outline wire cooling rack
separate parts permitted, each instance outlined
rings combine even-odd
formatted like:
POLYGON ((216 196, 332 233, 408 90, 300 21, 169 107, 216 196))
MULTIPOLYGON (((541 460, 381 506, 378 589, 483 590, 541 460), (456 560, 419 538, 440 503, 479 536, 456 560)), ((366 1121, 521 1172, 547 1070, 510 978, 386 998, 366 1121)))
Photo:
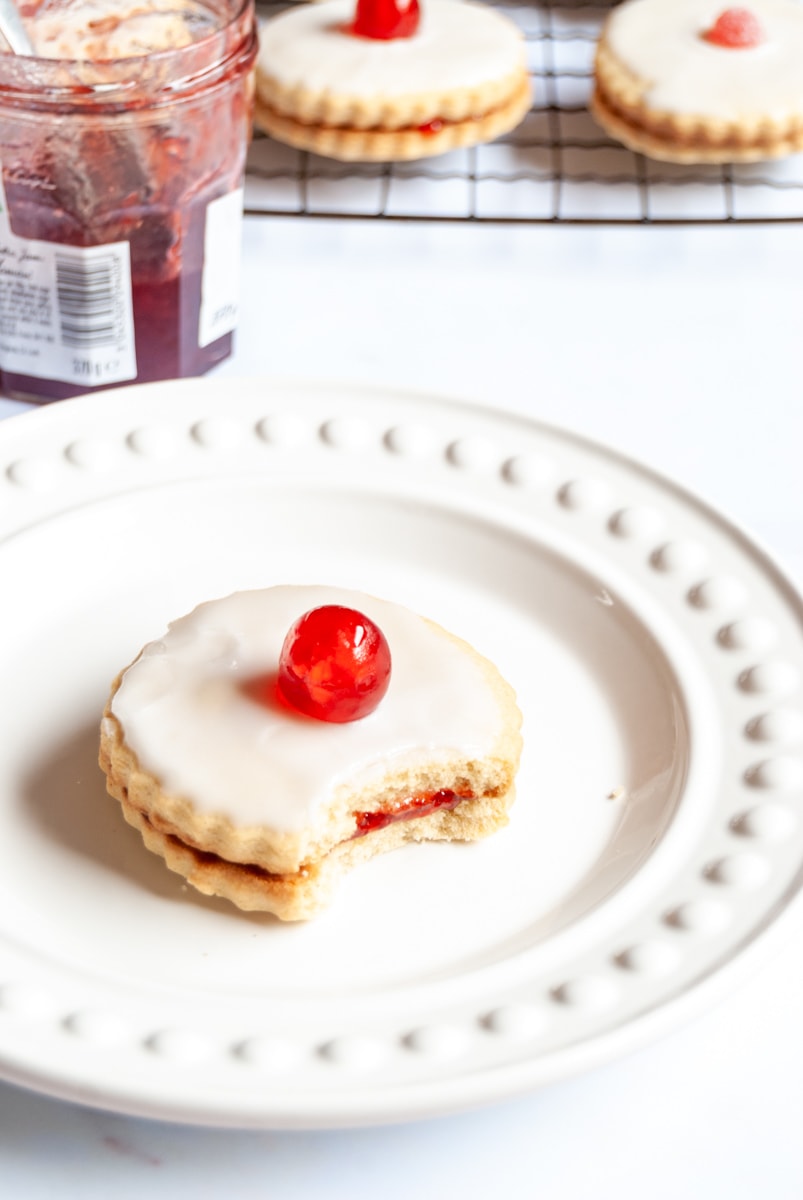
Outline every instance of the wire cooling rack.
MULTIPOLYGON (((258 133, 249 152, 245 200, 248 213, 392 219, 411 218, 508 222, 546 222, 641 223, 803 220, 803 154, 768 163, 689 167, 655 162, 617 145, 600 130, 588 112, 594 51, 601 24, 612 4, 517 0, 496 6, 519 25, 525 38, 534 91, 533 107, 518 129, 496 142, 406 164, 345 164, 287 147, 258 133)), ((257 5, 263 18, 286 7, 286 3, 257 5)))

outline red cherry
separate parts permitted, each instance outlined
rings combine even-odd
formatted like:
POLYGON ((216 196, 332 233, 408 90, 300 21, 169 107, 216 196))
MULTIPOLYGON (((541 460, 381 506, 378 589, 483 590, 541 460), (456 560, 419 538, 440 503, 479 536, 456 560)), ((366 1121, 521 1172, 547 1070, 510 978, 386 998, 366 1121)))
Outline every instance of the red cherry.
POLYGON ((760 23, 754 14, 748 9, 735 7, 724 10, 717 18, 712 27, 702 34, 703 39, 717 46, 733 49, 757 47, 764 39, 764 33, 760 23))
POLYGON ((294 622, 284 640, 279 660, 278 691, 290 706, 307 715, 326 722, 343 723, 360 719, 374 711, 387 691, 390 682, 391 658, 387 641, 377 626, 361 612, 338 605, 327 605, 309 611, 294 622))
POLYGON ((419 0, 409 0, 405 5, 405 0, 357 0, 355 18, 350 30, 355 35, 375 40, 391 40, 411 37, 417 32, 420 20, 419 0))

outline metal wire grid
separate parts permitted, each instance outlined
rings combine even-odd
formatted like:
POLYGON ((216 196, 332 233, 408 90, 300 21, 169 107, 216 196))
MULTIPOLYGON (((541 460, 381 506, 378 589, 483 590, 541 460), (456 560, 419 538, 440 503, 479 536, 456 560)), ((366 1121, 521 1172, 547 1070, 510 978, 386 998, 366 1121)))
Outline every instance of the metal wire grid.
MULTIPOLYGON (((257 133, 249 153, 245 199, 246 211, 253 214, 515 222, 656 223, 803 220, 803 154, 770 163, 691 167, 656 163, 607 139, 588 113, 595 43, 610 3, 583 4, 572 0, 516 0, 496 6, 518 23, 524 35, 535 94, 532 109, 519 128, 496 142, 410 163, 386 164, 345 164, 293 149, 257 133)), ((259 4, 263 18, 280 11, 287 3, 259 4)))

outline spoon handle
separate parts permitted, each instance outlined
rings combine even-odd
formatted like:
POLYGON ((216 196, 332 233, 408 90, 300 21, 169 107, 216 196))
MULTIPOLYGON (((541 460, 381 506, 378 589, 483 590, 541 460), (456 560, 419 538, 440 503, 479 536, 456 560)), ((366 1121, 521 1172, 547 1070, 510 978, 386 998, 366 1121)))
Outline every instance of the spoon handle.
POLYGON ((0 30, 14 54, 30 56, 34 55, 34 49, 16 6, 13 0, 0 0, 0 30))

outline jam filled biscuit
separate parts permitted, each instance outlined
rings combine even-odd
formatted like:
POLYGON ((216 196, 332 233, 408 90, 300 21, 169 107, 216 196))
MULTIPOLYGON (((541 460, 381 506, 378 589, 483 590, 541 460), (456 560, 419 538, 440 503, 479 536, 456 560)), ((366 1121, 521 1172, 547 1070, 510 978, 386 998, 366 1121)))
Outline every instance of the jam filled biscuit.
POLYGON ((616 140, 653 158, 683 163, 709 163, 764 160, 803 150, 803 7, 798 0, 748 0, 746 7, 724 7, 721 0, 627 0, 609 14, 597 47, 592 112, 599 124, 616 140))
POLYGON ((406 608, 359 593, 322 587, 284 586, 239 593, 203 604, 170 625, 164 637, 145 646, 135 661, 114 682, 101 727, 100 765, 127 821, 140 831, 146 845, 202 893, 226 897, 242 909, 268 911, 286 920, 306 919, 325 907, 340 876, 357 863, 413 840, 477 840, 506 824, 521 747, 520 714, 512 691, 493 665, 464 642, 406 608))
POLYGON ((494 139, 517 126, 531 106, 531 87, 526 65, 523 37, 512 21, 485 5, 454 0, 424 0, 419 12, 418 0, 357 0, 327 0, 290 9, 262 23, 256 75, 256 125, 280 141, 333 158, 356 161, 383 161, 416 159, 494 139))

